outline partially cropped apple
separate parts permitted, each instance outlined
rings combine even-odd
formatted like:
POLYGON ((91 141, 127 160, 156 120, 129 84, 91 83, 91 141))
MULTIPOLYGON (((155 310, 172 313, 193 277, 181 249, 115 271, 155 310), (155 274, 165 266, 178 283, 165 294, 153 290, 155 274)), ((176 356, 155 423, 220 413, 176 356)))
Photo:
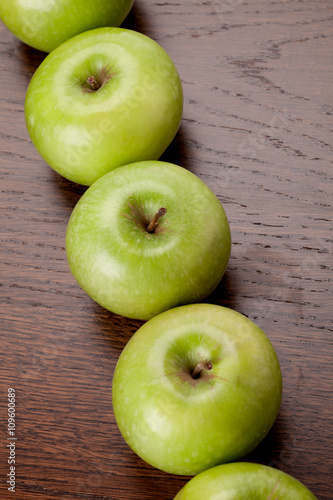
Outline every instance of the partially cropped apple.
POLYGON ((226 464, 214 467, 201 473, 187 483, 176 496, 174 500, 280 500, 316 500, 316 497, 300 482, 291 476, 279 470, 267 466, 251 463, 239 462, 235 463, 226 464))
POLYGON ((105 308, 117 314, 137 319, 146 320, 163 311, 175 306, 204 300, 219 283, 227 265, 230 253, 231 241, 229 225, 222 205, 212 191, 194 174, 179 166, 159 161, 149 161, 136 163, 116 169, 98 180, 86 191, 74 209, 69 221, 66 236, 66 247, 69 266, 75 278, 88 295, 105 308))
POLYGON ((50 52, 67 40, 80 33, 97 28, 107 26, 120 26, 132 7, 133 0, 99 0, 95 2, 90 0, 0 0, 0 18, 12 33, 23 42, 41 51, 50 52))
MULTIPOLYGON (((195 475, 215 465, 240 459, 256 447, 266 435, 276 419, 281 401, 282 383, 279 362, 273 346, 262 330, 242 314, 220 306, 207 304, 192 304, 169 310, 155 317, 143 325, 128 342, 120 356, 115 369, 112 389, 114 414, 121 433, 128 444, 141 458, 153 466, 166 472, 183 475, 195 475)), ((208 500, 208 496, 202 495, 197 498, 208 500)))
POLYGON ((47 163, 57 172, 68 179, 81 184, 90 185, 104 174, 120 166, 137 161, 158 159, 173 139, 179 127, 182 115, 183 98, 181 82, 177 71, 167 52, 150 38, 137 32, 120 28, 101 28, 78 35, 60 46, 47 56, 32 78, 26 96, 25 111, 27 128, 34 145, 47 163))

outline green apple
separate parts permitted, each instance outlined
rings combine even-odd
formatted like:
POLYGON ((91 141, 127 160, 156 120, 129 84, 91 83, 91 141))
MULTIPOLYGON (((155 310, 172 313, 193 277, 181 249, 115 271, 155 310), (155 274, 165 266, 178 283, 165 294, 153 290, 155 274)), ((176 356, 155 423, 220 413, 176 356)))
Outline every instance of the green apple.
POLYGON ((304 485, 294 478, 287 474, 279 470, 267 466, 251 463, 240 462, 216 466, 201 473, 186 484, 176 496, 174 500, 280 500, 316 500, 316 498, 304 485))
POLYGON ((78 35, 66 42, 49 54, 37 70, 30 83, 26 98, 25 109, 27 128, 33 142, 40 154, 51 167, 66 178, 85 185, 90 185, 103 175, 117 167, 137 161, 158 159, 173 139, 179 127, 182 115, 183 99, 181 82, 177 70, 165 50, 150 38, 137 32, 120 28, 101 28, 78 35))
MULTIPOLYGON (((276 353, 268 338, 260 328, 240 313, 217 305, 205 304, 191 304, 166 311, 147 322, 130 339, 120 356, 115 370, 113 382, 113 405, 116 421, 126 442, 140 457, 151 465, 166 472, 183 475, 195 475, 218 464, 238 460, 256 447, 266 435, 276 419, 281 401, 282 383, 280 368, 276 353)), ((204 494, 199 500, 208 498, 204 494)))
POLYGON ((146 320, 165 310, 178 305, 204 300, 218 284, 226 268, 230 254, 231 242, 228 221, 221 203, 209 188, 194 174, 179 166, 159 161, 148 161, 136 163, 116 169, 98 180, 86 191, 74 209, 69 221, 66 237, 66 247, 69 266, 75 278, 88 295, 108 310, 127 317, 146 320))
POLYGON ((12 33, 23 42, 41 51, 50 52, 67 40, 80 33, 104 26, 120 26, 132 7, 133 0, 99 0, 95 3, 91 0, 0 0, 0 18, 12 33))

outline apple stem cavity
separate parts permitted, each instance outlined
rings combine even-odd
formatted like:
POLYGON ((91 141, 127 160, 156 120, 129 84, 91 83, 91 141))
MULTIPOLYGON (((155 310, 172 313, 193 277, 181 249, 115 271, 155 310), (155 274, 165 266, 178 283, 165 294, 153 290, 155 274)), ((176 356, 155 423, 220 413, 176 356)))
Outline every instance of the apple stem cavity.
POLYGON ((166 208, 161 207, 156 213, 154 216, 154 217, 147 227, 146 229, 148 233, 153 233, 158 225, 159 222, 162 217, 166 214, 167 210, 166 208))
POLYGON ((205 363, 202 362, 198 363, 192 372, 191 375, 193 379, 199 379, 203 370, 208 370, 208 371, 212 370, 213 366, 211 362, 207 362, 205 363))
POLYGON ((102 69, 96 72, 95 76, 93 75, 88 76, 82 85, 82 93, 94 93, 101 89, 106 83, 116 76, 116 73, 112 71, 112 69, 108 66, 104 66, 102 69))

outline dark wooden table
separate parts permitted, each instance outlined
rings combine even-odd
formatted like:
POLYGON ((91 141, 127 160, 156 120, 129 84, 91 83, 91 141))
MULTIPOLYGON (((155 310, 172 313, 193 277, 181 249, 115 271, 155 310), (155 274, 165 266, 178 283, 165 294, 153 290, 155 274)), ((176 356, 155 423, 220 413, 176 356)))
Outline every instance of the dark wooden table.
MULTIPOLYGON (((332 289, 331 285, 332 257, 332 66, 333 5, 330 0, 289 1, 281 0, 155 2, 151 0, 137 0, 124 26, 144 33, 159 42, 173 58, 182 79, 185 99, 184 116, 178 135, 162 158, 192 170, 209 186, 224 204, 231 226, 233 242, 231 259, 224 279, 208 301, 233 308, 257 322, 269 336, 279 356, 284 380, 284 395, 278 419, 268 437, 246 460, 272 465, 300 479, 321 499, 332 499, 332 289)), ((29 140, 24 121, 24 98, 29 81, 45 55, 20 43, 1 23, 0 30, 0 82, 1 256, 1 410, 0 497, 22 499, 171 500, 189 478, 169 475, 149 467, 126 446, 115 423, 111 401, 112 375, 120 352, 141 323, 111 314, 94 303, 79 287, 68 269, 64 244, 66 227, 71 211, 85 189, 61 178, 46 165, 29 140), (8 386, 16 390, 16 493, 8 493, 7 400, 8 386)))

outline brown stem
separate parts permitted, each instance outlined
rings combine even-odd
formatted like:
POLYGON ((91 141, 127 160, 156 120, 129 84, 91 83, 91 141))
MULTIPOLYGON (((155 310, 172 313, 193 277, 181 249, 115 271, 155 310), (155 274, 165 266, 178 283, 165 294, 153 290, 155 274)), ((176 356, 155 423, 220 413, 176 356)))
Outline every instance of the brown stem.
POLYGON ((207 363, 200 362, 194 369, 191 375, 193 379, 197 379, 199 378, 202 371, 203 370, 212 370, 213 366, 211 362, 205 362, 207 363))
POLYGON ((159 209, 154 216, 153 220, 151 221, 147 227, 147 232, 151 233, 155 231, 155 230, 158 225, 160 219, 166 214, 167 210, 167 209, 162 207, 162 208, 159 209))
POLYGON ((87 82, 89 86, 90 86, 93 91, 96 91, 100 89, 100 86, 96 80, 94 76, 90 76, 87 78, 87 82))

